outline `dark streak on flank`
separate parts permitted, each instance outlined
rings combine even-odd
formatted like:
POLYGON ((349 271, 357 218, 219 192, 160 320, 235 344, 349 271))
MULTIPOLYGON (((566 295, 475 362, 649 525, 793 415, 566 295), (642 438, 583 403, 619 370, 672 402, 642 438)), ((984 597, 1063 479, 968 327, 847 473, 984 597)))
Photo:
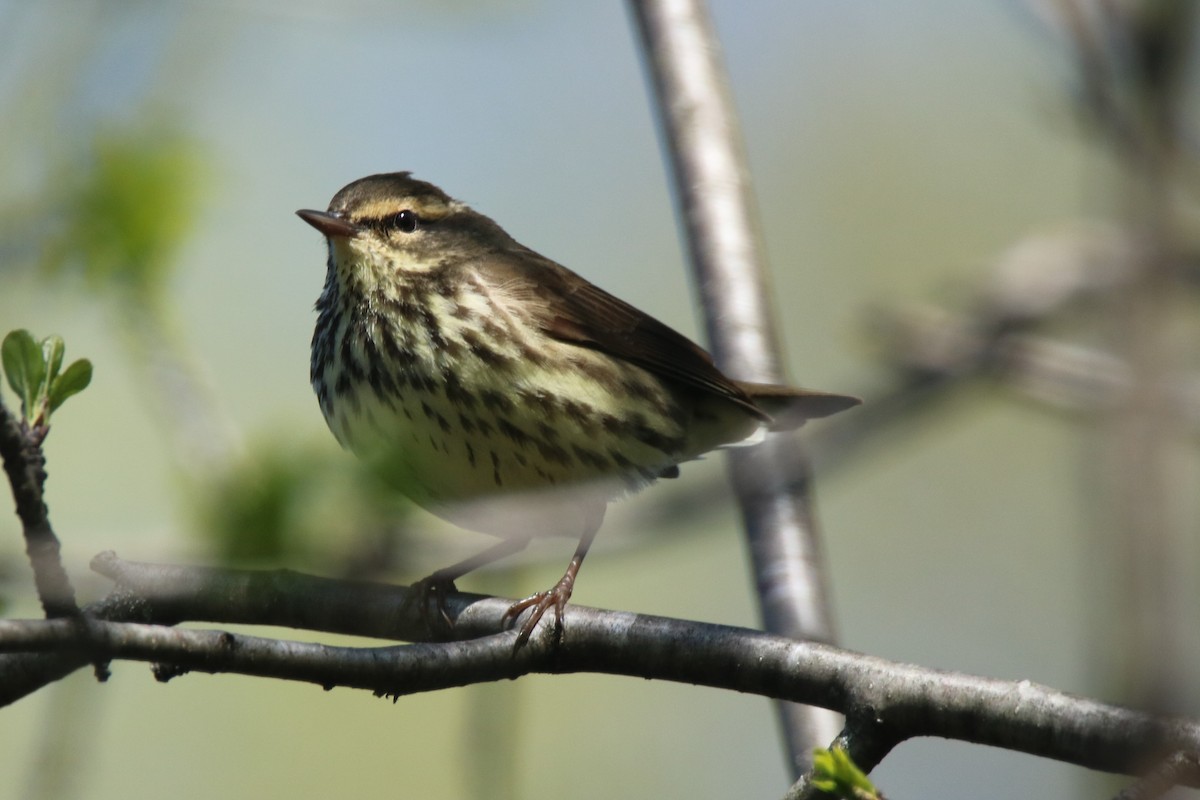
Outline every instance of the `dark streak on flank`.
POLYGON ((557 440, 559 435, 558 430, 543 420, 539 420, 536 425, 539 435, 548 441, 553 442, 557 440))
POLYGON ((480 399, 484 406, 494 412, 505 414, 510 413, 513 409, 513 403, 508 397, 497 391, 489 389, 485 389, 480 394, 480 399))
POLYGON ((615 370, 593 359, 587 358, 577 358, 571 360, 569 366, 586 376, 590 380, 602 386, 609 392, 616 393, 619 387, 619 381, 615 370))
POLYGON ((462 334, 462 339, 468 350, 473 356, 486 365, 493 368, 509 368, 513 361, 510 357, 493 349, 473 330, 465 330, 462 334))
POLYGON ((526 432, 514 425, 505 418, 501 417, 497 419, 497 427, 500 433, 506 437, 515 444, 522 447, 526 446, 531 441, 531 437, 526 432))
POLYGON ((677 438, 664 434, 650 426, 641 414, 637 414, 628 422, 630 432, 632 436, 645 444, 666 454, 677 453, 682 447, 682 441, 677 438))
POLYGON ((660 399, 647 382, 633 379, 626 379, 621 381, 620 386, 621 390, 637 400, 649 403, 654 403, 660 399))
POLYGON ((606 458, 600 454, 574 443, 572 450, 575 456, 580 462, 589 467, 599 470, 603 470, 609 468, 610 464, 606 458))
POLYGON ((568 400, 563 403, 563 411, 568 418, 576 423, 580 429, 589 434, 598 432, 597 422, 607 417, 616 418, 608 414, 601 414, 589 405, 572 400, 568 400))
POLYGON ((475 395, 464 387, 457 375, 446 369, 443 374, 443 384, 446 397, 451 403, 458 405, 468 410, 473 409, 477 401, 475 395))
POLYGON ((564 466, 568 466, 572 463, 570 456, 564 448, 539 440, 534 440, 534 443, 541 457, 546 460, 564 466))

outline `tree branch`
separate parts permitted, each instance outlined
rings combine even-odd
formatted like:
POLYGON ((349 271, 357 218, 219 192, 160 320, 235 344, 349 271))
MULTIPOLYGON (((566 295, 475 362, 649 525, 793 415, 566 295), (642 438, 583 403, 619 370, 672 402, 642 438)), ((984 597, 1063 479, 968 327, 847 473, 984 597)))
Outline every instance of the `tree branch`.
MULTIPOLYGON (((778 338, 739 129, 710 20, 701 0, 631 0, 630 6, 654 90, 692 265, 700 288, 710 344, 717 364, 736 378, 771 383, 786 383, 778 338)), ((823 555, 811 501, 810 467, 794 438, 772 437, 759 446, 729 452, 730 474, 742 513, 765 629, 785 636, 833 642, 835 635, 823 573, 823 555)), ((828 714, 810 709, 779 706, 790 768, 797 776, 811 765, 811 750, 828 742, 839 722, 828 714)))
POLYGON ((46 476, 41 442, 44 432, 39 436, 10 413, 6 405, 0 399, 0 454, 12 491, 18 517, 21 521, 28 555, 34 575, 36 589, 46 615, 51 618, 69 616, 79 613, 73 588, 61 560, 60 544, 49 522, 47 508, 43 499, 43 489, 46 476))
POLYGON ((540 673, 598 672, 711 686, 840 711, 849 721, 839 740, 863 769, 872 769, 896 743, 917 736, 937 736, 1010 749, 1101 770, 1132 774, 1172 752, 1200 753, 1200 721, 1162 718, 1060 692, 1025 681, 1002 681, 898 663, 813 642, 796 641, 751 630, 569 605, 561 646, 544 626, 522 650, 513 652, 514 633, 501 622, 510 600, 457 593, 446 598, 456 640, 432 642, 423 611, 403 587, 329 580, 286 571, 262 572, 139 564, 105 553, 93 562, 96 569, 118 581, 101 611, 139 622, 109 622, 96 618, 0 622, 0 652, 12 654, 0 657, 0 686, 9 687, 13 658, 42 659, 50 666, 71 658, 78 667, 97 657, 150 661, 168 665, 158 673, 164 679, 184 671, 227 672, 308 682, 327 688, 346 686, 395 696, 540 673), (186 620, 309 628, 334 633, 421 640, 418 644, 355 648, 276 640, 210 630, 179 630, 145 622, 186 620))

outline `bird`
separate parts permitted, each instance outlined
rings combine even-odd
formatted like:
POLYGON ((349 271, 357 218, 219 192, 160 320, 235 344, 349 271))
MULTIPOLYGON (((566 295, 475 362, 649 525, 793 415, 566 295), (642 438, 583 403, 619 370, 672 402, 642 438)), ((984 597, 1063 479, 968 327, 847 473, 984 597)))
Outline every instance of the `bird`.
POLYGON ((310 380, 324 418, 337 440, 420 506, 461 527, 499 537, 496 545, 420 580, 414 587, 437 598, 444 617, 444 596, 464 574, 521 549, 535 536, 578 536, 576 548, 561 580, 509 606, 504 623, 532 610, 517 634, 516 647, 524 645, 546 612, 553 609, 558 636, 577 575, 611 501, 679 473, 679 465, 718 448, 740 444, 857 406, 856 396, 730 379, 701 347, 657 319, 517 241, 491 219, 406 171, 365 176, 336 192, 326 211, 303 209, 296 214, 326 237, 328 258, 311 345, 310 380))

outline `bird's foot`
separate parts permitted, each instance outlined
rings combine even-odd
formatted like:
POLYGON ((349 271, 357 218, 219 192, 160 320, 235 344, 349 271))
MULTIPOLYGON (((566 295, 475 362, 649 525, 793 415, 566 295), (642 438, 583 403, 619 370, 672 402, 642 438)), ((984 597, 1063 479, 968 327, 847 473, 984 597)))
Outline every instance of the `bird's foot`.
POLYGON ((448 612, 447 601, 448 594, 457 590, 454 580, 435 573, 412 584, 409 588, 409 594, 402 607, 406 611, 416 606, 431 635, 448 633, 453 627, 454 621, 448 612))
POLYGON ((546 612, 553 608, 555 616, 555 636, 560 641, 564 630, 562 620, 565 607, 573 592, 574 574, 568 571, 554 586, 547 590, 538 592, 512 604, 501 619, 506 625, 510 620, 514 620, 528 609, 533 609, 521 628, 514 647, 517 651, 526 644, 534 630, 546 612))

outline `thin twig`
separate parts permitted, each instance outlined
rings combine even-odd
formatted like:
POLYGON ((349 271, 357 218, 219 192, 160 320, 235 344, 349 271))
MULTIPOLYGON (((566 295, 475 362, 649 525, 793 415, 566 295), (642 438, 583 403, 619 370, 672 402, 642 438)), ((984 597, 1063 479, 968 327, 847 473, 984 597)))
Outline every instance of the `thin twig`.
POLYGON ((28 555, 34 575, 36 589, 46 616, 50 618, 70 616, 79 613, 73 588, 61 560, 60 544, 49 522, 47 508, 43 499, 43 489, 46 478, 40 440, 44 435, 38 436, 12 414, 0 399, 0 454, 12 491, 18 517, 21 521, 28 555))
MULTIPOLYGON (((860 718, 850 717, 846 727, 829 747, 844 750, 854 764, 860 767, 866 764, 878 764, 904 738, 895 731, 882 726, 874 725, 860 718)), ((813 784, 813 771, 809 770, 797 780, 784 796, 783 800, 827 800, 828 795, 813 784)))

